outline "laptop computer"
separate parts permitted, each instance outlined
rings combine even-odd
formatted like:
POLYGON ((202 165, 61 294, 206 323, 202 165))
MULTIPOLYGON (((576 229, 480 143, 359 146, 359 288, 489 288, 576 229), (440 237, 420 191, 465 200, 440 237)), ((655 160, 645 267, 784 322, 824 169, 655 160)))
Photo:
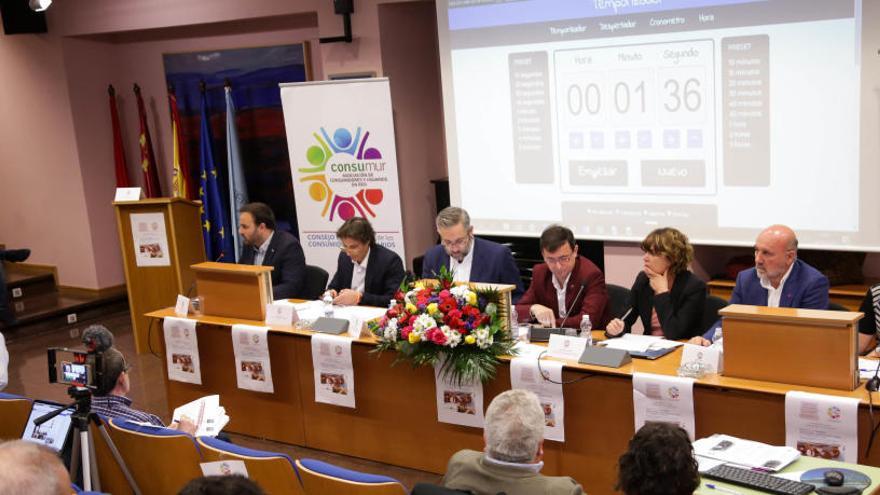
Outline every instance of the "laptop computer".
POLYGON ((34 425, 34 420, 54 411, 66 407, 60 404, 48 401, 34 400, 30 414, 21 437, 24 440, 39 443, 57 452, 61 455, 70 440, 72 427, 72 409, 67 409, 55 417, 39 426, 34 425))

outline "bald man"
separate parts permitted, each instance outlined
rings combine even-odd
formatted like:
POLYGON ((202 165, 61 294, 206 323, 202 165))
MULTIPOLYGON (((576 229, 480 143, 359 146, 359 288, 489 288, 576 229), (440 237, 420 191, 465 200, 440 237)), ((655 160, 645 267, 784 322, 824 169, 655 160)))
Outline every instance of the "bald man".
MULTIPOLYGON (((829 299, 828 293, 829 285, 828 279, 819 271, 797 258, 797 239, 793 230, 783 225, 773 225, 762 231, 757 237, 754 248, 755 267, 741 272, 737 276, 736 284, 729 303, 762 306, 819 309, 828 309, 829 299)), ((690 343, 708 346, 715 336, 716 331, 721 325, 720 319, 706 333, 703 337, 694 337, 690 343)))
POLYGON ((28 494, 33 495, 67 495, 73 493, 69 476, 64 466, 58 456, 47 448, 40 445, 22 440, 14 440, 0 444, 0 474, 0 495, 28 494))

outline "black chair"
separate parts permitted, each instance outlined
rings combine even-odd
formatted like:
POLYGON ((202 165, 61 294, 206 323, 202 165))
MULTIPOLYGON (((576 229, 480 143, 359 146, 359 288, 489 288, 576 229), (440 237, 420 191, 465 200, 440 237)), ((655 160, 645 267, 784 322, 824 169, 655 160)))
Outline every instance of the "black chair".
POLYGON ((305 278, 305 286, 303 290, 302 299, 313 300, 319 299, 325 290, 328 282, 329 276, 328 272, 319 267, 311 265, 306 265, 305 278))
POLYGON ((851 311, 850 309, 840 304, 832 302, 829 302, 828 309, 827 307, 828 310, 837 311, 851 311))
POLYGON ((720 297, 712 295, 707 295, 700 327, 700 335, 706 332, 719 318, 718 311, 728 305, 728 301, 720 297))
POLYGON ((621 318, 629 308, 631 293, 630 289, 620 286, 612 284, 606 284, 606 288, 609 298, 609 318, 621 318))
POLYGON ((422 275, 423 264, 424 260, 424 255, 413 257, 412 263, 413 273, 417 279, 420 279, 422 275))
POLYGON ((427 483, 417 483, 413 488, 410 495, 456 495, 469 494, 472 492, 451 489, 438 485, 427 483))

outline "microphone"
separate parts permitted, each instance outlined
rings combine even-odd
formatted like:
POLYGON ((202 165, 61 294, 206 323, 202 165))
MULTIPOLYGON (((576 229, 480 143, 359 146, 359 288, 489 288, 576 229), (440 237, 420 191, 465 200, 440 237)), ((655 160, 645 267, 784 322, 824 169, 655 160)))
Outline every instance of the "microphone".
POLYGON ((82 335, 81 341, 87 348, 89 352, 103 352, 114 345, 114 336, 104 325, 91 325, 85 329, 82 335))
POLYGON ((568 318, 574 306, 578 300, 586 285, 586 282, 582 282, 580 287, 571 305, 567 310, 565 314, 560 323, 560 327, 564 328, 566 319, 568 318))
POLYGON ((878 365, 875 371, 874 376, 867 381, 865 385, 866 390, 870 392, 875 392, 880 390, 880 376, 877 374, 880 373, 880 360, 878 360, 878 365))

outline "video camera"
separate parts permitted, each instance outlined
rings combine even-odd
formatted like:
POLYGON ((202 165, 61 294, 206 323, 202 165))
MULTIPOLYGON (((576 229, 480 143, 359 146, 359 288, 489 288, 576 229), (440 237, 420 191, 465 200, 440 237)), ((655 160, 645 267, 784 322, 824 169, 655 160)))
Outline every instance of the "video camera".
POLYGON ((65 348, 49 348, 47 352, 48 356, 49 383, 58 383, 76 386, 93 388, 99 385, 103 376, 102 358, 101 353, 93 352, 78 351, 65 348))

